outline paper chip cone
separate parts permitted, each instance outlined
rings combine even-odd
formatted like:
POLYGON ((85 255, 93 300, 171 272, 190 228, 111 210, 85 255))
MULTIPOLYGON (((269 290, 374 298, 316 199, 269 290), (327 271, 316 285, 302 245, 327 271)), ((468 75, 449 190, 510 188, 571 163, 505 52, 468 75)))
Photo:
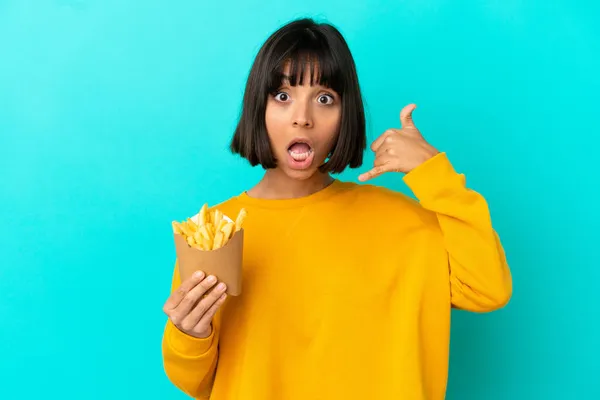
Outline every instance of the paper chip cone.
POLYGON ((233 234, 232 238, 228 241, 224 247, 214 250, 206 251, 197 249, 190 246, 182 235, 174 233, 174 237, 180 275, 182 282, 190 277, 195 272, 200 270, 204 272, 206 276, 213 275, 220 281, 227 285, 227 294, 237 296, 241 294, 242 284, 243 239, 244 233, 243 228, 233 234))

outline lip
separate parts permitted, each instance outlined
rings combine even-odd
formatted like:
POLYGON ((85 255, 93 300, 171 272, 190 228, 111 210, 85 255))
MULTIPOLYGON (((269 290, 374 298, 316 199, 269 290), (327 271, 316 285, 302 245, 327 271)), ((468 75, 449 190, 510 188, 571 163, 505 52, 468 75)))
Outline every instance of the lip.
POLYGON ((290 169, 300 171, 306 170, 310 168, 314 160, 315 155, 313 150, 311 152, 307 158, 301 161, 296 161, 288 152, 287 157, 287 164, 290 169))

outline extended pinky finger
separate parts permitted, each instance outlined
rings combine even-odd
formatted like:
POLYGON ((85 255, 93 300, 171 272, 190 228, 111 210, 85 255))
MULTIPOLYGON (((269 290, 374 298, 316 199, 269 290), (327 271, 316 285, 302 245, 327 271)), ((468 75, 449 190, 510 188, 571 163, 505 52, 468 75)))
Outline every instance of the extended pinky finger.
POLYGON ((387 171, 386 165, 378 165, 369 171, 360 175, 358 178, 361 181, 366 181, 370 179, 372 179, 382 174, 387 171))
POLYGON ((202 331, 207 329, 210 325, 214 316, 218 310, 220 306, 224 303, 227 297, 226 292, 220 297, 213 304, 204 314, 196 326, 194 330, 197 331, 202 331))

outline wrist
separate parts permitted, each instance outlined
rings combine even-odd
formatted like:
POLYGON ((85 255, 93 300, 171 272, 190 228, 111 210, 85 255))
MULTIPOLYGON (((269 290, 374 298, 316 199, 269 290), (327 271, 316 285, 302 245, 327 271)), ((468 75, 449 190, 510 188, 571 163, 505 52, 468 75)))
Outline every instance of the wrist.
POLYGON ((428 144, 427 143, 424 149, 424 161, 422 162, 425 162, 439 154, 440 154, 440 151, 439 151, 434 147, 428 144))
POLYGON ((440 154, 440 151, 439 151, 432 146, 428 144, 425 144, 420 152, 420 156, 416 159, 418 160, 416 165, 405 173, 409 173, 415 169, 426 163, 433 158, 439 154, 440 154))
POLYGON ((190 335, 189 333, 184 332, 169 321, 167 325, 167 329, 165 333, 165 344, 177 353, 188 356, 200 356, 207 353, 210 350, 217 339, 216 335, 217 331, 211 328, 209 336, 204 337, 202 338, 190 335))

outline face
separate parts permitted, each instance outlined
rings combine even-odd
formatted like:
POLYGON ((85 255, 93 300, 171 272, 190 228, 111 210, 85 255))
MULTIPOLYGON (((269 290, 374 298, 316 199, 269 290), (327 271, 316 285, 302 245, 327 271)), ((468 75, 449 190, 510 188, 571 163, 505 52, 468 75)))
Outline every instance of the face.
MULTIPOLYGON (((275 95, 270 95, 267 102, 266 113, 266 126, 273 152, 277 161, 277 167, 290 177, 294 179, 308 179, 317 172, 319 166, 324 163, 331 150, 339 131, 341 116, 341 98, 335 91, 319 85, 310 86, 309 67, 303 81, 303 85, 292 86, 285 80, 275 95)), ((283 73, 288 74, 289 67, 283 73)))

